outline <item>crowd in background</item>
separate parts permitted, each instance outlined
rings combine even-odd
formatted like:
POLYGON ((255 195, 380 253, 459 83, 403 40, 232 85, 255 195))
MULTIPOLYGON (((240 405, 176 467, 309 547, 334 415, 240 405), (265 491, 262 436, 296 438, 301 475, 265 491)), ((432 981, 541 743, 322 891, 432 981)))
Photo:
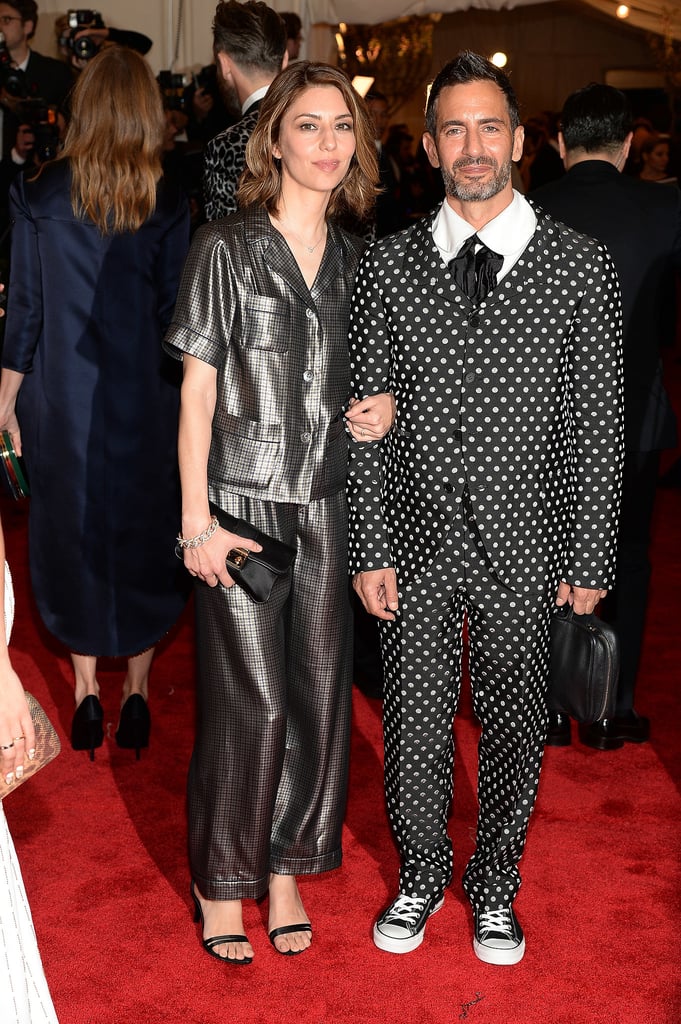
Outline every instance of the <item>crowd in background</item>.
MULTIPOLYGON (((347 587, 346 426, 357 443, 379 439, 392 427, 395 404, 372 405, 388 376, 358 389, 350 374, 350 307, 358 261, 368 295, 369 264, 384 237, 416 225, 447 196, 469 204, 481 199, 458 196, 437 149, 457 146, 435 129, 438 105, 430 99, 430 149, 402 122, 391 122, 391 101, 376 82, 362 102, 340 70, 300 61, 301 20, 255 3, 218 5, 214 30, 216 61, 190 76, 164 69, 155 79, 143 58, 153 42, 141 33, 106 26, 98 12, 74 10, 56 21, 58 60, 31 50, 38 12, 35 0, 0 2, 0 97, 2 124, 0 257, 8 261, 12 220, 14 271, 0 394, 0 424, 32 458, 36 484, 31 502, 30 555, 33 591, 44 623, 72 652, 76 704, 70 745, 91 754, 105 741, 96 670, 97 655, 127 659, 116 743, 138 751, 149 742, 148 679, 155 645, 182 613, 189 583, 175 554, 204 586, 196 590, 199 631, 199 734, 190 772, 192 892, 206 953, 228 963, 249 964, 255 952, 242 930, 241 899, 270 895, 268 935, 276 951, 289 957, 307 950, 313 932, 293 876, 337 867, 346 787, 351 679, 381 697, 383 681, 377 641, 356 605, 355 666, 351 669, 350 616, 342 614, 347 587), (257 611, 261 630, 253 636, 254 609, 243 593, 236 599, 225 558, 241 535, 221 525, 222 511, 298 547, 294 587, 257 611), (244 758, 243 774, 225 769, 236 790, 214 794, 208 782, 222 749, 235 750, 247 737, 256 753, 244 758), (332 188, 318 185, 330 169, 300 155, 315 143, 293 130, 298 117, 338 149, 332 188), (108 139, 126 139, 126 118, 137 123, 132 170, 107 155, 108 139), (106 108, 104 96, 136 77, 144 109, 106 108), (253 353, 290 351, 297 373, 266 377, 253 353), (245 817, 252 826, 240 865, 220 861, 245 817), (178 478, 176 460, 179 374, 168 356, 185 358, 178 478), (283 709, 266 737, 252 709, 279 701, 283 709), (299 827, 312 805, 326 830, 325 846, 299 827), (315 765, 291 753, 296 707, 302 708, 299 749, 315 751, 315 765), (221 800, 238 811, 237 822, 217 831, 212 813, 221 800), (289 424, 312 419, 312 389, 319 389, 316 429, 284 436, 289 424), (165 484, 150 494, 147 472, 150 465, 166 469, 165 484), (69 577, 82 582, 80 606, 64 600, 69 577), (262 786, 259 803, 243 814, 256 775, 262 786), (303 667, 311 678, 304 694, 291 698, 303 667), (71 488, 63 488, 63 453, 71 454, 71 488), (313 96, 321 113, 311 117, 300 97, 313 96), (328 646, 314 651, 308 640, 321 634, 328 646), (54 551, 55 521, 67 538, 54 551), (127 299, 107 297, 113 281, 127 299), (362 400, 345 407, 354 386, 362 400), (249 19, 261 22, 253 39, 249 19)), ((544 217, 512 191, 530 194, 565 176, 561 115, 547 111, 524 119, 524 136, 497 72, 481 57, 464 80, 439 81, 448 102, 481 82, 511 126, 513 167, 494 193, 505 200, 479 231, 515 203, 518 246, 509 273, 544 217)), ((518 963, 525 941, 510 908, 517 885, 494 888, 479 864, 467 878, 475 916, 476 954, 488 963, 518 963)), ((600 161, 643 181, 678 187, 679 142, 640 115, 631 140, 625 111, 621 139, 609 140, 600 161)), ((410 883, 377 922, 373 938, 380 949, 402 953, 417 947, 448 883, 446 855, 436 883, 410 883)), ((491 289, 505 260, 474 235, 451 242, 443 215, 437 269, 449 275, 456 260, 497 257, 491 289)), ((538 670, 532 761, 525 769, 531 807, 544 739, 542 674, 538 670)), ((621 710, 625 739, 609 734, 590 744, 604 750, 649 738, 632 705, 621 710)), ((557 215, 570 246, 584 245, 579 225, 557 215)), ((616 338, 616 300, 608 300, 607 338, 616 338)), ((506 612, 503 643, 516 643, 517 622, 506 612)), ((487 565, 475 561, 474 586, 489 587, 487 565)), ((612 296, 624 274, 616 263, 606 267, 612 296)), ((19 736, 0 736, 0 749, 10 751, 19 736)), ((385 685, 385 702, 398 701, 396 686, 385 685)), ((544 661, 547 607, 540 608, 544 661)), ((577 587, 603 596, 600 582, 577 587)), ((459 526, 478 540, 470 517, 459 526)), ((380 607, 391 606, 384 581, 380 607)))
MULTIPOLYGON (((0 261, 9 259, 8 189, 17 174, 33 175, 42 163, 54 157, 62 147, 69 116, 69 93, 78 75, 103 45, 119 44, 147 54, 153 42, 143 33, 106 26, 98 12, 78 9, 55 20, 56 47, 60 60, 36 53, 29 47, 39 17, 36 0, 16 0, 0 4, 0 15, 5 41, 0 47, 0 113, 2 117, 2 145, 0 163, 0 261)), ((163 147, 164 174, 181 186, 190 203, 192 231, 206 220, 203 153, 207 144, 225 129, 239 121, 241 113, 238 98, 221 77, 215 62, 192 74, 161 71, 157 77, 164 101, 166 130, 163 147)), ((369 241, 405 227, 435 207, 443 197, 441 178, 428 163, 420 138, 415 138, 406 122, 390 120, 390 99, 381 92, 377 81, 365 98, 374 125, 382 191, 372 223, 347 225, 369 241)), ((561 114, 548 110, 524 117, 525 138, 522 157, 514 169, 514 188, 527 194, 564 174, 557 141, 561 114)), ((646 180, 678 185, 681 147, 667 125, 659 126, 644 109, 636 119, 632 149, 624 173, 646 180)), ((285 12, 288 60, 298 60, 303 37, 300 17, 285 12)))

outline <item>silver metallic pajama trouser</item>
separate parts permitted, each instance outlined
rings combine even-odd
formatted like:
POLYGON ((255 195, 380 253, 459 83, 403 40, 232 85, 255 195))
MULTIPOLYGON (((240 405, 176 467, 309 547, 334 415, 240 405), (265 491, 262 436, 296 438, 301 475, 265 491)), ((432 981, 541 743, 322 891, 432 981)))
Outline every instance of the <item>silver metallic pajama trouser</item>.
POLYGON ((351 637, 347 574, 346 493, 301 505, 257 501, 232 494, 225 510, 299 548, 291 574, 276 584, 269 602, 258 606, 237 587, 196 587, 198 682, 197 736, 188 779, 189 847, 192 876, 207 899, 259 898, 267 891, 269 871, 284 874, 318 873, 338 866, 341 861, 341 832, 346 800, 351 698, 351 637))

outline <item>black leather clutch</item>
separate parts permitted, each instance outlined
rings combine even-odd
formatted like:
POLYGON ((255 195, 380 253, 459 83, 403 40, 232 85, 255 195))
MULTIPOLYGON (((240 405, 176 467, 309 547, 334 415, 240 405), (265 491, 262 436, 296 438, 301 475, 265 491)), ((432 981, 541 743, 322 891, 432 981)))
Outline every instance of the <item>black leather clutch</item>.
POLYGON ((230 575, 255 603, 265 603, 269 598, 276 580, 288 572, 296 556, 297 549, 260 531, 245 520, 231 515, 210 502, 211 513, 216 516, 221 528, 235 534, 255 541, 263 547, 261 552, 253 552, 243 548, 234 548, 229 551, 226 560, 226 565, 230 575))
POLYGON ((564 713, 582 723, 589 724, 612 716, 614 714, 620 663, 618 638, 612 627, 594 615, 575 615, 571 606, 565 604, 555 611, 551 621, 550 644, 550 675, 548 703, 551 710, 564 713))

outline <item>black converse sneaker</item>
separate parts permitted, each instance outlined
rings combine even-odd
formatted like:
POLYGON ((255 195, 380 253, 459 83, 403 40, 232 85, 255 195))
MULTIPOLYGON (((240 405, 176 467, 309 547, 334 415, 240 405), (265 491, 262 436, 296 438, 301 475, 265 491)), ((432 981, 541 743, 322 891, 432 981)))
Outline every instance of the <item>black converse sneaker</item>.
POLYGON ((525 941, 521 927, 511 907, 499 909, 483 908, 474 908, 474 919, 475 925, 473 946, 476 956, 485 963, 496 965, 512 965, 517 963, 523 958, 525 951, 525 941))
POLYGON ((397 898, 380 916, 375 923, 373 933, 373 941, 379 949, 397 954, 407 953, 417 948, 423 941, 426 923, 429 917, 440 909, 444 902, 444 895, 438 899, 412 897, 399 893, 397 898))

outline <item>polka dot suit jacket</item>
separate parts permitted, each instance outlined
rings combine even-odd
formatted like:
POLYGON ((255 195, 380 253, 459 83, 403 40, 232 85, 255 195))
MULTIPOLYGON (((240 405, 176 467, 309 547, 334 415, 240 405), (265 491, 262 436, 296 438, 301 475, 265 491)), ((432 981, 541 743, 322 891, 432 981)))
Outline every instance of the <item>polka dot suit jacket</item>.
POLYGON ((432 214, 408 230, 374 243, 361 260, 352 305, 350 339, 354 394, 359 396, 390 389, 396 395, 397 415, 394 428, 381 444, 352 444, 349 490, 352 572, 394 565, 400 582, 417 579, 427 570, 440 548, 452 517, 452 504, 465 490, 496 578, 517 592, 540 591, 562 579, 579 586, 603 588, 611 586, 621 481, 622 437, 621 308, 617 276, 605 247, 538 212, 537 230, 517 263, 477 308, 456 286, 432 239, 432 214))

